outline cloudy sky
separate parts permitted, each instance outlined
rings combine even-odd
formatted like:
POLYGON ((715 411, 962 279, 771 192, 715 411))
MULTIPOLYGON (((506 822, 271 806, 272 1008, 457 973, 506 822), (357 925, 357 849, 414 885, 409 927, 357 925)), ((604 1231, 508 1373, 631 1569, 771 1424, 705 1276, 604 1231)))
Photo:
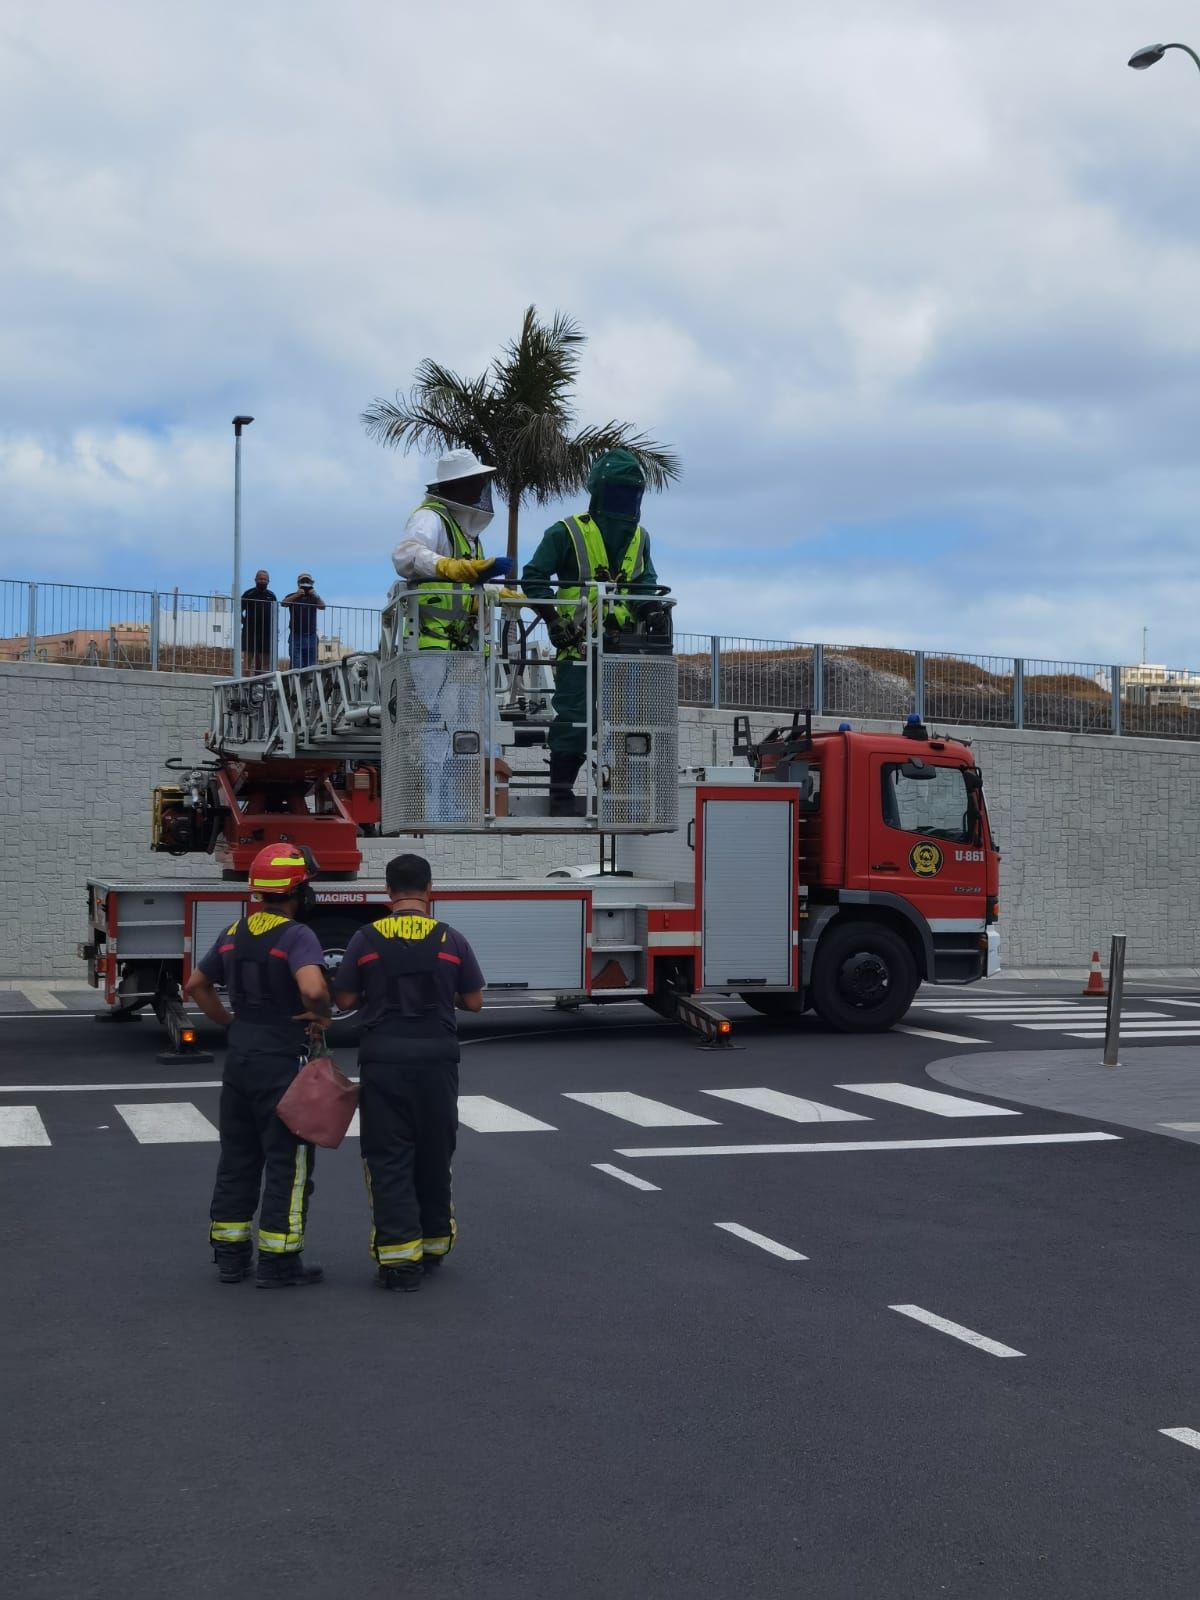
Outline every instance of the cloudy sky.
MULTIPOLYGON (((1153 37, 1200 42, 1200 10, 1179 0, 1007 0, 1003 7, 966 0, 520 0, 508 5, 255 0, 253 5, 7 0, 0 31, 0 576, 210 591, 231 581, 232 414, 255 414, 245 445, 246 567, 265 561, 280 588, 309 566, 328 599, 375 605, 390 580, 389 550, 424 481, 422 464, 367 441, 357 417, 372 397, 406 387, 423 355, 474 372, 517 327, 526 304, 571 312, 591 335, 579 397, 582 419, 628 418, 679 449, 684 479, 644 508, 662 575, 680 594, 682 628, 765 637, 896 643, 1091 661, 1138 660, 1146 624, 1151 659, 1200 666, 1197 508, 1200 503, 1200 75, 1178 51, 1144 75, 1123 62, 1153 37)), ((533 506, 522 517, 524 551, 555 513, 533 506)))

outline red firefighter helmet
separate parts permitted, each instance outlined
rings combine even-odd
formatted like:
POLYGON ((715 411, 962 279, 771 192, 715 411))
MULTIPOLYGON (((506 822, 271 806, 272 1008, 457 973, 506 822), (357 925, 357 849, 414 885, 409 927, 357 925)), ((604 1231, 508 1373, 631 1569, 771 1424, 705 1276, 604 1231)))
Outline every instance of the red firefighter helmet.
POLYGON ((315 864, 308 850, 285 843, 267 845, 256 854, 249 870, 248 885, 252 891, 271 896, 288 896, 309 880, 315 870, 315 864))

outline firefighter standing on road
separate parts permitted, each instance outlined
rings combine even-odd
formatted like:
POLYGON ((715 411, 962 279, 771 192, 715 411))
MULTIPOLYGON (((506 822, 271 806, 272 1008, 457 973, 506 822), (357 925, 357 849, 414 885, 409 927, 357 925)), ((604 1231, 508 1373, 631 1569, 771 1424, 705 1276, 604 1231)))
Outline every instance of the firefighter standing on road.
POLYGON ((329 1021, 331 1006, 321 947, 313 931, 301 924, 315 902, 309 880, 317 866, 310 855, 287 843, 264 847, 253 860, 248 884, 256 903, 217 940, 192 973, 186 991, 208 1018, 230 1029, 219 1111, 220 1155, 211 1209, 210 1238, 222 1282, 235 1283, 249 1275, 253 1260, 252 1227, 261 1196, 257 1285, 266 1289, 319 1282, 322 1269, 302 1262, 305 1223, 312 1186, 313 1146, 297 1139, 276 1115, 276 1106, 305 1059, 308 1031, 329 1021), (233 1013, 231 1019, 215 990, 218 982, 226 987, 233 1013))
POLYGON ((463 936, 429 915, 432 894, 429 862, 418 855, 400 855, 388 863, 385 876, 392 912, 353 935, 334 981, 335 999, 344 1010, 361 1005, 362 1036, 359 1048, 360 1096, 360 1142, 373 1220, 371 1247, 383 1289, 419 1290, 423 1274, 439 1264, 455 1243, 456 1231, 451 1192, 451 1163, 456 1144, 459 1047, 455 1010, 481 1011, 484 980, 471 947, 463 936))
MULTIPOLYGON (((589 585, 597 581, 617 582, 622 593, 653 595, 659 583, 650 555, 649 537, 639 522, 646 473, 629 450, 617 449, 603 453, 591 468, 586 485, 590 497, 588 511, 551 525, 523 571, 521 587, 531 600, 554 597, 553 578, 558 578, 557 600, 583 600, 589 585)), ((562 606, 533 606, 547 623, 556 654, 554 708, 555 718, 548 735, 550 754, 550 816, 576 815, 573 787, 586 755, 587 675, 580 648, 584 618, 562 606)), ((617 606, 611 616, 619 625, 628 620, 629 608, 617 606)))

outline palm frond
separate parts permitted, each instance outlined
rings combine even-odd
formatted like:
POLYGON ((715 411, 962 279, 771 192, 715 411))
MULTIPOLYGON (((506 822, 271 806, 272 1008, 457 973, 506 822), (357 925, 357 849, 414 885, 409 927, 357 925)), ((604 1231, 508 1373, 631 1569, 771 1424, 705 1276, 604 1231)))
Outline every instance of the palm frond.
POLYGON ((411 391, 390 401, 378 398, 361 414, 368 435, 389 447, 428 453, 464 446, 496 470, 496 484, 510 509, 509 553, 516 559, 516 512, 527 498, 543 503, 581 491, 597 455, 620 446, 632 451, 644 469, 649 487, 660 490, 680 475, 680 461, 673 451, 627 424, 615 420, 576 430, 573 395, 586 336, 572 317, 556 310, 548 324, 539 320, 535 305, 525 309, 520 332, 478 377, 467 379, 429 357, 419 362, 411 391))
POLYGON ((634 430, 633 425, 612 420, 605 424, 582 429, 572 440, 573 451, 579 452, 576 459, 586 459, 585 477, 596 457, 609 450, 623 447, 635 456, 646 475, 648 487, 656 491, 664 489, 681 475, 681 464, 677 455, 667 447, 634 430))

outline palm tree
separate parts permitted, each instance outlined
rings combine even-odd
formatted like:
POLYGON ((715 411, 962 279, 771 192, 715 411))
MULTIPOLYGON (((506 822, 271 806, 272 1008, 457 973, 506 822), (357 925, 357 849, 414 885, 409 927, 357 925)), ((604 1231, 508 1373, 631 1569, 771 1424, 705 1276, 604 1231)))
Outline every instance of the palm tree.
POLYGON ((540 504, 581 491, 593 461, 606 450, 624 446, 641 464, 650 487, 660 489, 679 476, 679 460, 671 450, 635 431, 631 424, 614 421, 575 430, 574 386, 586 337, 573 319, 557 311, 549 325, 538 321, 535 306, 525 311, 521 332, 481 376, 467 380, 430 358, 419 363, 411 392, 392 401, 377 398, 361 416, 368 435, 388 446, 428 452, 464 446, 496 471, 496 480, 508 510, 508 555, 517 562, 519 509, 527 497, 540 504))

